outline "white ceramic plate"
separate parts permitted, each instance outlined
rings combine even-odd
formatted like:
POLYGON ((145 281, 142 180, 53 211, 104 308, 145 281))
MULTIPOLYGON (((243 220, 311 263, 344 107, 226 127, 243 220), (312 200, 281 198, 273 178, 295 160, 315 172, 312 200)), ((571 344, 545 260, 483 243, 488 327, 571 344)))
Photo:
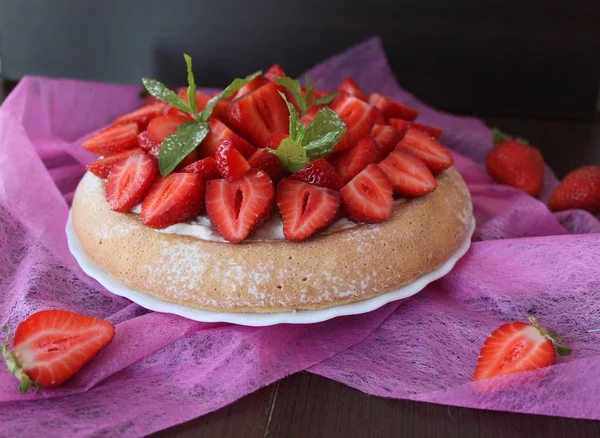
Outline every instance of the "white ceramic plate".
POLYGON ((336 317, 366 313, 377 309, 390 302, 407 298, 419 292, 429 284, 449 273, 456 263, 469 249, 471 242, 471 238, 475 228, 474 218, 466 238, 455 253, 439 268, 422 276, 412 283, 393 291, 362 301, 319 310, 310 310, 275 313, 227 313, 202 310, 164 301, 141 291, 133 289, 114 277, 93 261, 84 251, 72 225, 71 214, 70 214, 65 228, 70 251, 84 272, 96 280, 109 291, 113 294, 127 298, 143 307, 157 312, 170 313, 201 322, 224 322, 250 326, 268 326, 282 323, 301 324, 316 323, 328 320, 336 317))

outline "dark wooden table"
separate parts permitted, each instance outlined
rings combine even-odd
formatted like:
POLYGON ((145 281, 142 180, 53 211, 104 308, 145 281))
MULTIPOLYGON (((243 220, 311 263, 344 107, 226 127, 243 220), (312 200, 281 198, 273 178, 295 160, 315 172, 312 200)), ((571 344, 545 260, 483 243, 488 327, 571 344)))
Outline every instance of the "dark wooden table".
MULTIPOLYGON (((456 437, 497 438, 522 436, 530 438, 589 437, 600 438, 600 422, 469 409, 417 402, 384 399, 368 395, 326 378, 302 372, 259 390, 226 407, 197 419, 156 433, 154 437, 239 437, 244 438, 267 437, 367 437, 392 436, 452 438, 456 437)), ((497 126, 506 131, 526 138, 541 149, 547 162, 560 177, 579 166, 587 164, 600 165, 600 120, 582 121, 526 118, 484 117, 489 126, 497 126)))

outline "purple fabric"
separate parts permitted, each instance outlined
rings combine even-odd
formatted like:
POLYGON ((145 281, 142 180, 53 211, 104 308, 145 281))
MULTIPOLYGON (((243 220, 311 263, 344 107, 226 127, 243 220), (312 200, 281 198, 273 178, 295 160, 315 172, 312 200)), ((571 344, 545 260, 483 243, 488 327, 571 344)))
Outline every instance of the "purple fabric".
MULTIPOLYGON (((471 189, 478 224, 472 249, 451 273, 401 305, 395 302, 369 314, 342 318, 310 326, 284 325, 262 328, 192 322, 176 316, 149 312, 125 299, 113 296, 81 272, 67 250, 64 227, 74 190, 92 156, 79 147, 83 138, 139 104, 138 87, 25 77, 0 108, 0 323, 14 326, 37 309, 62 308, 105 318, 116 324, 117 334, 113 343, 62 388, 22 396, 13 377, 0 366, 0 435, 136 436, 147 434, 213 411, 287 375, 306 369, 375 395, 500 410, 600 419, 600 331, 600 294, 600 222, 581 210, 552 215, 543 203, 516 190, 491 182, 480 164, 491 145, 490 130, 477 119, 449 115, 431 109, 399 87, 387 63, 379 39, 374 38, 319 65, 310 72, 311 78, 330 90, 345 76, 352 76, 367 92, 376 90, 420 109, 420 121, 444 128, 443 141, 455 151, 456 165, 471 189), (531 314, 562 335, 575 352, 551 369, 500 379, 496 390, 482 392, 470 382, 480 346, 487 335, 502 322, 521 319, 531 314)), ((547 198, 558 181, 549 170, 542 200, 547 198)))

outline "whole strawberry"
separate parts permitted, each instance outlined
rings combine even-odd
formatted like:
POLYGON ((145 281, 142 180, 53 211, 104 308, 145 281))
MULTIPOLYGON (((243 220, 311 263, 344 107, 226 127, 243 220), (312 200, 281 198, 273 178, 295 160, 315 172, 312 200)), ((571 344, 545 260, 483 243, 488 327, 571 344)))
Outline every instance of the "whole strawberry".
POLYGON ((486 158, 486 164, 487 170, 490 175, 496 182, 514 187, 522 190, 532 196, 537 197, 541 192, 543 186, 544 174, 544 162, 540 151, 536 148, 527 144, 523 139, 513 139, 494 128, 493 134, 494 142, 496 146, 490 150, 486 158))
POLYGON ((600 167, 596 166, 586 166, 575 170, 567 175, 555 190, 551 197, 549 206, 552 211, 558 211, 570 209, 582 209, 594 214, 600 213, 600 167))

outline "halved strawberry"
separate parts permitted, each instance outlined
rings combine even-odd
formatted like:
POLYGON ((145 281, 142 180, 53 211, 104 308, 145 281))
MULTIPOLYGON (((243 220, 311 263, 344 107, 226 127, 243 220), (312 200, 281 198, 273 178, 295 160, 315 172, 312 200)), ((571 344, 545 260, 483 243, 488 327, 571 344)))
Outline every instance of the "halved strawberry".
POLYGON ((289 134, 281 133, 272 133, 267 143, 266 147, 272 149, 277 149, 282 141, 286 138, 289 138, 289 134))
POLYGON ((453 158, 449 151, 442 146, 438 141, 425 132, 415 128, 409 128, 406 133, 403 139, 399 142, 397 147, 404 148, 415 155, 425 163, 434 174, 439 173, 453 165, 453 158))
POLYGON ((239 89, 233 96, 234 99, 239 98, 261 87, 269 82, 269 80, 263 76, 259 75, 251 81, 246 84, 239 89))
POLYGON ((386 121, 384 116, 381 110, 380 111, 377 107, 373 107, 373 111, 375 112, 375 124, 384 125, 386 124, 386 121))
POLYGON ((399 141, 400 141, 401 137, 393 126, 375 124, 371 132, 372 137, 384 152, 384 153, 388 154, 393 151, 399 141))
POLYGON ((402 119, 398 119, 392 118, 387 121, 388 125, 394 126, 400 135, 404 136, 408 128, 412 128, 420 130, 427 133, 436 139, 440 138, 442 134, 442 130, 438 128, 413 122, 409 122, 402 119))
POLYGON ((381 222, 389 218, 393 213, 393 206, 392 185, 386 174, 376 164, 370 164, 340 190, 344 207, 346 214, 351 220, 359 222, 374 223, 381 222))
POLYGON ((194 173, 200 175, 205 182, 212 179, 217 179, 221 177, 220 173, 218 169, 217 164, 215 159, 211 157, 207 157, 192 163, 183 168, 181 172, 188 173, 194 173))
POLYGON ((387 124, 395 128, 401 138, 403 138, 411 124, 411 123, 406 121, 406 120, 394 118, 391 118, 387 120, 387 124))
POLYGON ((422 161, 412 154, 400 148, 395 150, 386 158, 377 165, 386 173, 390 180, 395 194, 403 196, 421 196, 434 191, 437 186, 437 181, 429 169, 422 161))
POLYGON ((235 147, 231 141, 226 139, 218 146, 216 153, 216 162, 221 176, 229 181, 232 181, 239 178, 249 170, 250 170, 250 166, 248 162, 235 147))
POLYGON ((275 185, 287 174, 286 170, 279 158, 265 148, 260 148, 247 160, 251 168, 260 169, 267 173, 275 185))
POLYGON ((121 116, 115 120, 114 124, 119 124, 138 123, 141 127, 145 127, 151 120, 163 114, 164 109, 165 111, 166 104, 161 102, 151 105, 147 105, 121 116))
POLYGON ((82 145, 86 150, 99 155, 106 156, 122 152, 128 149, 132 149, 137 147, 137 136, 139 132, 139 125, 136 123, 128 123, 130 124, 114 125, 97 133, 83 142, 82 145))
POLYGON ((215 157, 218 146, 225 140, 230 141, 239 152, 245 157, 251 156, 256 150, 250 143, 233 131, 223 123, 216 119, 209 120, 209 133, 197 148, 199 156, 204 157, 215 157))
POLYGON ((277 78, 281 78, 286 76, 285 72, 279 64, 274 64, 269 68, 265 74, 265 78, 271 81, 272 81, 277 78))
POLYGON ((156 142, 155 142, 150 135, 150 134, 147 130, 142 132, 138 135, 138 144, 140 148, 146 152, 148 152, 153 148, 161 144, 156 142))
POLYGON ((62 310, 44 310, 35 313, 19 324, 16 330, 12 348, 8 349, 9 338, 0 348, 10 370, 20 381, 20 393, 26 393, 32 386, 38 390, 39 386, 53 387, 64 383, 92 359, 107 345, 112 341, 115 335, 115 328, 110 322, 92 317, 62 310))
POLYGON ((386 119, 393 118, 398 118, 410 121, 414 121, 419 113, 416 110, 410 107, 397 102, 377 93, 372 93, 369 97, 368 102, 382 111, 386 119))
POLYGON ((265 147, 270 137, 273 132, 288 133, 289 113, 288 109, 283 99, 279 94, 278 87, 273 81, 233 101, 227 108, 227 120, 231 127, 248 139, 255 145, 259 147, 265 147))
POLYGON ((411 124, 410 122, 410 127, 423 131, 429 134, 436 139, 436 140, 440 138, 443 132, 442 130, 436 127, 431 126, 413 122, 411 124))
POLYGON ((87 165, 87 169, 95 175, 102 179, 107 178, 111 170, 119 161, 132 155, 139 154, 144 154, 143 150, 139 148, 131 149, 112 155, 105 158, 99 159, 87 165))
POLYGON ((323 158, 320 158, 306 165, 300 170, 292 174, 289 178, 290 179, 302 181, 315 186, 324 187, 332 190, 339 191, 343 185, 342 180, 333 167, 328 161, 323 158))
POLYGON ((348 149, 355 145, 358 141, 370 133, 375 123, 376 114, 372 106, 355 97, 345 94, 337 97, 331 106, 334 111, 338 113, 345 123, 347 128, 346 132, 335 147, 333 151, 338 152, 348 149))
POLYGON ((335 218, 340 205, 340 194, 336 191, 306 183, 299 180, 283 179, 277 189, 276 198, 283 224, 283 229, 286 239, 294 241, 304 240, 312 235, 318 230, 330 224, 335 218))
POLYGON ((556 353, 563 355, 569 355, 571 350, 557 344, 554 334, 541 327, 535 318, 531 317, 528 323, 522 322, 514 322, 503 324, 490 335, 486 339, 482 347, 475 372, 473 376, 473 382, 494 377, 539 369, 556 364, 556 353))
POLYGON ((136 154, 128 157, 115 164, 108 175, 106 186, 106 198, 114 211, 122 212, 126 212, 130 211, 132 207, 140 203, 148 191, 158 173, 158 168, 156 162, 146 154, 136 154))
POLYGON ((338 87, 338 92, 348 94, 357 98, 367 103, 367 97, 362 90, 354 80, 350 78, 347 78, 342 81, 338 87))
POLYGON ((185 221, 198 215, 202 208, 204 200, 204 180, 200 175, 193 173, 172 173, 166 177, 158 179, 151 187, 143 201, 140 218, 144 224, 152 228, 161 229, 177 223, 185 221))
POLYGON ((189 122, 190 119, 181 115, 165 115, 157 117, 150 121, 147 129, 152 140, 157 143, 160 143, 168 136, 175 133, 180 125, 185 122, 189 122))
POLYGON ((344 183, 348 182, 363 170, 367 165, 379 162, 385 156, 384 152, 378 145, 372 137, 368 136, 362 139, 351 149, 343 152, 337 155, 333 158, 334 165, 338 175, 339 175, 344 183))
POLYGON ((208 181, 205 200, 207 213, 212 223, 226 240, 233 242, 241 242, 254 232, 259 225, 271 212, 274 202, 274 185, 265 171, 253 169, 239 179, 231 182, 221 179, 208 181))

